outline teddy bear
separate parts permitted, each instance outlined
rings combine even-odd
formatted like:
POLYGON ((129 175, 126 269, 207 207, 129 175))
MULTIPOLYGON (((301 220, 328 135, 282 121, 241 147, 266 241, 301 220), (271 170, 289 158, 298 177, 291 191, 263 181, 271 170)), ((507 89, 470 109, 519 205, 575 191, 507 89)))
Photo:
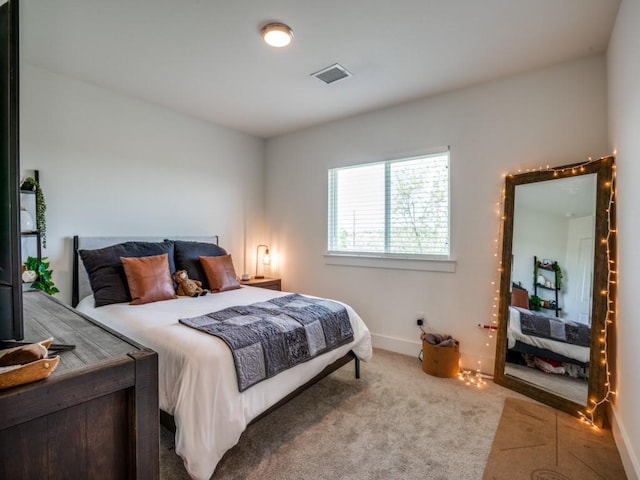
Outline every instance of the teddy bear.
POLYGON ((174 273, 173 278, 178 285, 176 291, 177 294, 183 296, 197 297, 206 295, 208 291, 202 288, 202 282, 195 280, 190 279, 186 270, 179 270, 174 273))

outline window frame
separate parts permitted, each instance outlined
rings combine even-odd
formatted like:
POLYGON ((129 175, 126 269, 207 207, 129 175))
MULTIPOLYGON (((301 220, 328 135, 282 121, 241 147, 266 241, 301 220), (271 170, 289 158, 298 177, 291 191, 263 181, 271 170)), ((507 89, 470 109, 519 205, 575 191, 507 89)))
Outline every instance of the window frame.
MULTIPOLYGON (((399 156, 372 162, 328 168, 327 183, 328 200, 327 198, 326 241, 325 263, 335 265, 373 267, 413 270, 425 270, 449 272, 455 272, 455 262, 452 256, 452 244, 451 219, 452 215, 451 194, 451 157, 449 148, 429 151, 399 156), (385 164, 385 197, 390 196, 389 179, 390 164, 445 155, 447 159, 447 238, 448 254, 391 253, 387 251, 383 252, 352 251, 332 249, 337 227, 337 188, 331 188, 335 183, 335 177, 339 170, 362 167, 381 164, 385 164)), ((385 200, 385 251, 389 246, 389 237, 391 229, 389 227, 390 202, 385 200)))

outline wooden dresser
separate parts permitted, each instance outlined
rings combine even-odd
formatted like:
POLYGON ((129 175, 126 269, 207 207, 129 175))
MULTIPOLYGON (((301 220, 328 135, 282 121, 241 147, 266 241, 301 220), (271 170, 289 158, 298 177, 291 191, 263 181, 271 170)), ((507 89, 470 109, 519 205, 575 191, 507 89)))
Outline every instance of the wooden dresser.
POLYGON ((33 291, 24 293, 24 324, 26 341, 39 341, 53 335, 55 344, 76 344, 75 350, 60 353, 61 360, 56 370, 45 380, 0 391, 0 479, 159 479, 159 427, 157 354, 112 331, 47 295, 33 291))

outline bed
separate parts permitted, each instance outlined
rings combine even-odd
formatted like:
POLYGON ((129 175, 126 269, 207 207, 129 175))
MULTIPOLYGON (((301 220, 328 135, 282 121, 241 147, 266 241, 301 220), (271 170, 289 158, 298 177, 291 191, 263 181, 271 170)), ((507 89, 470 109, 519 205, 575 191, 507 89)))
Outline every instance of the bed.
MULTIPOLYGON (((509 319, 507 335, 507 347, 509 351, 524 353, 546 358, 560 362, 578 365, 582 367, 587 366, 589 362, 590 350, 590 346, 577 345, 563 341, 559 341, 534 335, 523 333, 521 316, 529 311, 521 307, 509 306, 509 319)), ((554 321, 559 319, 553 317, 554 321)))
MULTIPOLYGON (((262 381, 240 393, 231 351, 221 339, 180 324, 177 320, 203 315, 229 307, 265 302, 289 293, 248 286, 195 298, 183 297, 137 305, 121 302, 96 307, 88 276, 78 252, 98 249, 131 241, 158 242, 164 240, 159 238, 134 239, 130 238, 74 237, 74 284, 73 301, 77 309, 107 326, 158 353, 159 389, 159 403, 164 419, 175 425, 176 453, 183 459, 186 470, 194 479, 209 479, 225 452, 237 443, 242 433, 251 422, 267 413, 307 386, 353 359, 356 364, 356 376, 359 372, 359 360, 369 361, 372 353, 370 334, 365 324, 352 308, 345 304, 354 340, 262 381)), ((185 239, 190 241, 217 244, 217 237, 185 239)))

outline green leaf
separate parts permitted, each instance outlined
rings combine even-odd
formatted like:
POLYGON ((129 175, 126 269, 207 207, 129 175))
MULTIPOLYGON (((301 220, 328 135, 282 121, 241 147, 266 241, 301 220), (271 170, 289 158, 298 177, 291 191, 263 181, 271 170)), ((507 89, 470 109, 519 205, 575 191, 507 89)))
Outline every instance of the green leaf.
POLYGON ((50 270, 50 262, 47 261, 47 257, 43 257, 40 261, 35 257, 28 256, 24 264, 26 269, 34 271, 38 274, 36 281, 31 284, 31 288, 40 290, 50 294, 60 293, 59 291, 55 286, 52 280, 52 270, 50 270))

